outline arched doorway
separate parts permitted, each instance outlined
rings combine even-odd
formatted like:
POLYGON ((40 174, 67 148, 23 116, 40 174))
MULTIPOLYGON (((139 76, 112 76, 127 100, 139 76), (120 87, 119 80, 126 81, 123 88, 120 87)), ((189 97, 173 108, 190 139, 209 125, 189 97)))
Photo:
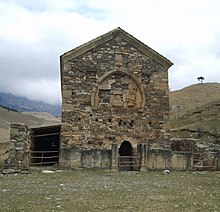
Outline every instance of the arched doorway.
POLYGON ((132 164, 133 164, 132 160, 133 150, 131 143, 127 141, 123 141, 119 149, 119 170, 124 171, 132 171, 133 169, 132 164))

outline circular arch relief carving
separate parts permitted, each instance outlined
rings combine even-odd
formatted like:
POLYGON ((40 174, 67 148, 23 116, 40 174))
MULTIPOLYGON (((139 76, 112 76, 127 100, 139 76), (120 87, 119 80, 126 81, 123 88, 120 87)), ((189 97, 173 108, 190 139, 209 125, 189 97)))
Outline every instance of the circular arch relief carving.
POLYGON ((135 77, 123 71, 117 71, 112 71, 107 73, 101 77, 101 78, 97 84, 93 89, 92 95, 91 98, 92 107, 95 108, 105 107, 118 108, 132 108, 143 109, 144 105, 144 97, 141 85, 140 84, 135 77))

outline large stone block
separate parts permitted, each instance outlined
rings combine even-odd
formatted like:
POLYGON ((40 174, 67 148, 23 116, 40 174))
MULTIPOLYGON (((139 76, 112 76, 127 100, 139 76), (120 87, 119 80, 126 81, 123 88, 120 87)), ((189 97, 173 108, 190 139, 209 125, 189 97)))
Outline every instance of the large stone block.
POLYGON ((171 159, 172 157, 172 152, 170 150, 158 149, 152 149, 147 151, 148 169, 153 170, 171 169, 172 167, 171 159))
POLYGON ((175 151, 177 152, 173 152, 172 159, 172 169, 175 170, 192 170, 193 163, 192 152, 181 152, 175 151))
POLYGON ((71 98, 72 94, 72 91, 70 90, 63 90, 63 96, 68 99, 71 98))

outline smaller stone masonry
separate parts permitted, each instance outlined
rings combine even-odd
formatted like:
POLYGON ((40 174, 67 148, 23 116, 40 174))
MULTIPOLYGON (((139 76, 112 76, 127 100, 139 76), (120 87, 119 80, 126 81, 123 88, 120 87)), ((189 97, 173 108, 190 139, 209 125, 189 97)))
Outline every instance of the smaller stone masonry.
POLYGON ((27 126, 21 123, 12 123, 11 126, 10 135, 10 139, 11 147, 9 148, 8 159, 4 161, 4 168, 7 169, 11 169, 19 171, 23 170, 28 169, 29 165, 29 155, 31 139, 30 131, 27 126))

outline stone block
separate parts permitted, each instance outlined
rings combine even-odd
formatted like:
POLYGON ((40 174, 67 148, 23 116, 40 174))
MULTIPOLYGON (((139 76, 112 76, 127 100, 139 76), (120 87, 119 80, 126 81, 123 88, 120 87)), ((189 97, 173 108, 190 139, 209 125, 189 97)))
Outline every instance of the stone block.
POLYGON ((64 97, 68 99, 71 98, 72 94, 72 91, 70 90, 63 90, 63 96, 66 96, 64 97))
POLYGON ((112 157, 111 150, 102 150, 101 155, 101 168, 108 169, 112 168, 111 167, 111 165, 112 157))
POLYGON ((74 110, 74 106, 71 104, 63 104, 62 106, 62 110, 67 111, 73 111, 74 110))
POLYGON ((193 164, 192 152, 181 152, 175 151, 174 153, 173 151, 172 160, 172 169, 175 170, 192 170, 192 162, 193 164))
POLYGON ((13 174, 17 171, 16 170, 12 169, 5 169, 1 172, 5 175, 8 174, 13 174))
POLYGON ((13 139, 17 137, 19 133, 18 132, 18 128, 11 128, 10 133, 10 138, 13 139))

